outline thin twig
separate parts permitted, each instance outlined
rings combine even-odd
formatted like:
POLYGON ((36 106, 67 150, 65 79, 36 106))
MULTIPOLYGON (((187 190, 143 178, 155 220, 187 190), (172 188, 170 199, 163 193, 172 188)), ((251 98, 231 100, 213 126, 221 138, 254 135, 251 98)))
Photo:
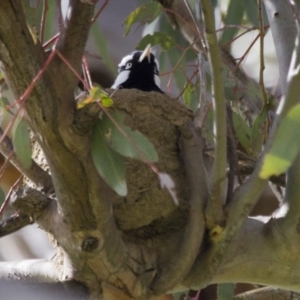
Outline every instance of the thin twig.
POLYGON ((83 56, 82 61, 83 68, 84 74, 86 78, 87 83, 88 81, 89 88, 90 90, 93 86, 93 83, 91 77, 88 64, 85 56, 83 56))
POLYGON ((254 45, 260 36, 260 34, 258 34, 251 43, 248 48, 240 59, 238 63, 236 65, 233 71, 233 72, 237 71, 240 66, 240 65, 250 51, 251 49, 254 45))
POLYGON ((88 82, 85 81, 76 70, 68 61, 62 54, 59 50, 55 49, 56 54, 60 57, 63 62, 64 62, 73 73, 82 83, 86 89, 86 90, 90 90, 88 82))
POLYGON ((258 0, 258 19, 259 23, 260 39, 260 65, 259 80, 259 84, 261 88, 263 101, 265 105, 268 103, 267 96, 264 83, 264 75, 263 75, 265 67, 264 60, 264 41, 265 33, 263 24, 262 11, 262 0, 258 0))
POLYGON ((110 0, 105 0, 105 1, 99 10, 92 19, 91 22, 92 23, 94 23, 97 19, 99 16, 103 11, 107 5, 109 1, 110 0))
POLYGON ((43 0, 43 9, 41 21, 40 32, 40 41, 42 45, 44 42, 44 35, 46 20, 47 14, 48 8, 49 10, 48 4, 48 0, 43 0))
POLYGON ((229 106, 227 106, 227 113, 228 119, 227 124, 228 124, 227 128, 228 136, 227 134, 228 145, 227 154, 229 166, 229 168, 227 190, 226 204, 230 203, 232 199, 234 190, 235 176, 237 172, 238 174, 238 160, 236 150, 237 150, 234 132, 234 129, 232 117, 232 112, 229 106))

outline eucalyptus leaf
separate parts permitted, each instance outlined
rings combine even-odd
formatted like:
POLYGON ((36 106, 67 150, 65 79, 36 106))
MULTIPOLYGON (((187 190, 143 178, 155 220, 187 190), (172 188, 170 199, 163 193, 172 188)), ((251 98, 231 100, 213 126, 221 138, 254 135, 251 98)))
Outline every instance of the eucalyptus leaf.
POLYGON ((247 123, 241 115, 235 112, 232 112, 232 119, 233 125, 237 138, 239 142, 246 151, 248 151, 250 147, 250 129, 247 123))
POLYGON ((126 177, 126 169, 125 158, 116 152, 107 145, 105 135, 106 133, 103 127, 102 120, 99 119, 93 129, 92 133, 91 150, 94 163, 97 170, 100 175, 105 181, 115 192, 121 196, 126 196, 127 192, 126 177))
POLYGON ((291 108, 282 121, 275 136, 273 143, 270 150, 266 155, 264 159, 262 168, 259 175, 262 179, 266 179, 273 175, 279 175, 287 171, 287 170, 292 164, 296 158, 300 151, 300 103, 291 108))
POLYGON ((189 83, 188 83, 185 89, 183 94, 183 98, 185 105, 191 109, 195 112, 196 112, 199 106, 200 96, 200 86, 191 82, 189 83))
POLYGON ((163 6, 159 3, 155 2, 148 2, 143 5, 140 6, 133 11, 126 19, 123 24, 125 24, 125 29, 124 34, 126 37, 129 33, 133 24, 138 22, 143 24, 150 23, 156 19, 163 10, 163 6))
POLYGON ((123 156, 133 158, 141 161, 154 162, 158 162, 158 155, 153 145, 143 134, 136 130, 133 130, 127 126, 123 124, 125 117, 123 114, 111 111, 109 111, 110 117, 116 122, 114 122, 106 115, 103 116, 102 120, 102 125, 105 132, 105 136, 107 144, 113 149, 117 152, 123 156), (118 126, 115 126, 117 122, 118 126))
POLYGON ((148 44, 151 44, 152 46, 156 45, 160 45, 163 51, 169 50, 170 49, 176 46, 176 42, 173 37, 163 32, 155 32, 153 35, 149 34, 143 37, 136 47, 136 49, 140 50, 144 50, 148 44))
POLYGON ((266 133, 265 129, 266 119, 268 115, 268 106, 265 105, 260 112, 254 122, 251 132, 250 141, 250 145, 252 156, 257 157, 261 151, 263 143, 265 142, 266 137, 266 133))

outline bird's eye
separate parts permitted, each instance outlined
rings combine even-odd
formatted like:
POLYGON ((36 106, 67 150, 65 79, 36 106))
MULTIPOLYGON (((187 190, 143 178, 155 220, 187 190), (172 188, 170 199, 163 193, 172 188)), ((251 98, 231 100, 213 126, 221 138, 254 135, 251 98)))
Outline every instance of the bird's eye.
POLYGON ((130 69, 132 67, 132 63, 131 62, 127 62, 125 68, 126 69, 130 69))

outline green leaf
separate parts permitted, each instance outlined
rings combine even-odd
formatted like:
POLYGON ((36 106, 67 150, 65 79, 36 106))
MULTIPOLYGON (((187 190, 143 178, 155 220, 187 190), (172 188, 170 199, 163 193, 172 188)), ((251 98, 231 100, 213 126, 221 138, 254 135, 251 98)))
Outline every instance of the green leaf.
POLYGON ((101 101, 101 102, 104 107, 108 107, 112 106, 113 102, 113 101, 104 90, 97 86, 95 86, 89 91, 89 95, 85 98, 77 103, 77 109, 80 109, 91 103, 101 101))
POLYGON ((130 128, 123 124, 125 117, 120 113, 110 111, 109 113, 110 115, 120 128, 118 128, 114 122, 106 115, 103 116, 102 121, 102 125, 105 132, 106 141, 110 147, 123 156, 133 158, 145 162, 145 160, 149 162, 158 162, 158 155, 153 145, 143 134, 136 130, 134 131, 130 128))
POLYGON ((250 129, 247 123, 241 115, 235 112, 232 112, 232 119, 233 125, 237 138, 239 142, 247 152, 250 146, 250 129))
POLYGON ((262 146, 265 140, 266 136, 265 128, 266 120, 266 119, 268 115, 268 106, 264 105, 262 109, 257 117, 254 122, 250 137, 250 148, 251 154, 255 157, 256 157, 260 154, 262 146))
POLYGON ((127 192, 126 177, 126 171, 125 158, 116 152, 107 145, 105 137, 105 130, 103 127, 103 121, 99 119, 96 124, 92 131, 91 150, 95 166, 97 170, 100 175, 105 181, 115 192, 121 196, 126 196, 127 192))
POLYGON ((101 102, 104 107, 108 107, 107 108, 112 106, 113 104, 113 100, 108 96, 104 94, 102 94, 101 97, 101 102))
POLYGON ((262 168, 259 175, 262 179, 266 179, 273 175, 279 175, 287 171, 287 170, 292 164, 300 151, 300 103, 291 108, 282 121, 275 136, 272 147, 264 159, 262 168))
POLYGON ((143 24, 150 23, 155 20, 162 11, 163 11, 163 7, 160 3, 154 2, 147 2, 147 3, 137 8, 128 16, 124 22, 125 26, 124 36, 128 35, 131 29, 131 27, 134 23, 139 22, 143 24))
POLYGON ((26 123, 22 118, 18 118, 15 123, 12 130, 12 140, 14 148, 14 150, 20 162, 25 169, 29 169, 31 167, 32 163, 32 157, 31 159, 32 152, 31 147, 31 143, 29 131, 26 123))
POLYGON ((161 46, 162 50, 165 51, 170 49, 176 46, 176 42, 173 37, 163 32, 156 32, 152 35, 149 34, 145 36, 141 40, 136 47, 137 50, 144 50, 148 44, 151 44, 152 46, 157 45, 157 44, 161 46))
POLYGON ((232 300, 234 295, 235 284, 231 283, 222 283, 217 285, 217 299, 220 300, 232 300))
POLYGON ((185 89, 183 95, 183 99, 186 106, 187 106, 195 112, 196 112, 199 106, 200 94, 200 89, 199 85, 190 82, 185 89))
MULTIPOLYGON (((225 16, 224 20, 224 24, 227 25, 237 25, 241 24, 243 18, 245 6, 242 0, 231 0, 228 7, 226 16, 225 16)), ((239 29, 237 28, 225 28, 222 35, 221 42, 220 40, 220 45, 223 45, 232 40, 234 36, 235 36, 239 29)))

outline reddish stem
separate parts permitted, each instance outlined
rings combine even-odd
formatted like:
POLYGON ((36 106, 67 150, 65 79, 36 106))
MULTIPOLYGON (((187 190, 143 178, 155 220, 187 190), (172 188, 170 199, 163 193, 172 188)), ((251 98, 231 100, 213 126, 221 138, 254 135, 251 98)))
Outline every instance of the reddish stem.
POLYGON ((110 0, 105 0, 105 1, 99 10, 92 19, 91 21, 92 25, 97 19, 107 5, 109 1, 110 0))
POLYGON ((42 44, 44 41, 44 35, 45 27, 47 12, 49 7, 48 6, 48 0, 43 0, 43 9, 41 21, 40 32, 40 40, 42 44))

